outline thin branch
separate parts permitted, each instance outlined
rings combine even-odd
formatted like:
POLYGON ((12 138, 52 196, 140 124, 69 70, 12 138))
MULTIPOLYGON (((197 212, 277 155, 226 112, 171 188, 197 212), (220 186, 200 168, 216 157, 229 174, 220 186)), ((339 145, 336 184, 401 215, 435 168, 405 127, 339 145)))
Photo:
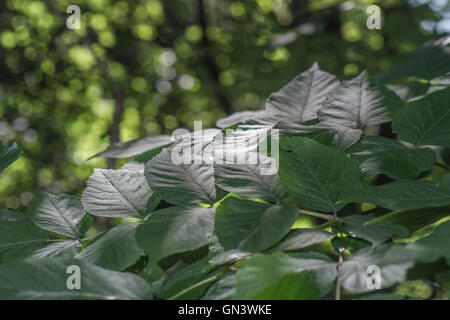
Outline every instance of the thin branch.
POLYGON ((197 288, 201 286, 210 282, 212 282, 220 278, 221 274, 222 273, 220 273, 213 276, 211 277, 203 280, 189 287, 170 297, 168 300, 174 300, 182 296, 188 292, 197 288))
POLYGON ((450 171, 450 167, 442 163, 438 162, 436 162, 435 165, 445 170, 450 171))
POLYGON ((338 274, 336 282, 335 296, 335 300, 340 300, 341 298, 341 285, 339 275, 339 270, 343 262, 343 259, 341 254, 339 257, 338 265, 337 263, 337 268, 338 274))
POLYGON ((303 210, 301 209, 300 208, 299 213, 302 214, 318 218, 326 220, 331 220, 335 219, 335 217, 331 215, 327 214, 320 213, 307 210, 303 210))
POLYGON ((433 83, 432 86, 445 87, 450 87, 450 83, 433 83))

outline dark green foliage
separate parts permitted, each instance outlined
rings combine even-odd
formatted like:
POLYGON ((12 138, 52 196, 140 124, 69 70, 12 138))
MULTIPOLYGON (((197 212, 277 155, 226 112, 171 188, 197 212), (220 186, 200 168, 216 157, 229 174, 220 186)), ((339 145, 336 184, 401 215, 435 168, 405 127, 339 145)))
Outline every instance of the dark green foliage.
MULTIPOLYGON (((203 130, 205 140, 186 141, 166 137, 148 138, 110 147, 102 155, 134 155, 145 164, 132 162, 117 170, 94 170, 81 199, 67 195, 40 194, 31 201, 26 214, 9 210, 0 212, 0 298, 122 299, 318 299, 322 298, 397 299, 418 298, 407 294, 418 279, 434 284, 435 297, 449 298, 448 275, 450 259, 450 175, 434 147, 449 147, 450 109, 449 89, 433 87, 420 98, 404 103, 390 88, 371 85, 366 72, 349 81, 340 81, 315 65, 269 98, 262 117, 257 119, 250 114, 239 114, 218 123, 239 129, 225 139, 225 144, 237 146, 231 154, 235 156, 269 150, 260 162, 250 164, 212 163, 213 156, 180 164, 174 162, 171 155, 177 147, 219 153, 223 151, 218 129, 203 130), (129 219, 100 234, 92 241, 87 232, 92 222, 91 215, 129 219), (69 292, 65 286, 67 265, 79 265, 82 269, 82 290, 69 292), (241 142, 260 132, 273 134, 268 147, 259 141, 252 149, 241 142), (398 138, 375 135, 372 127, 391 122, 398 138), (264 161, 277 159, 278 171, 270 175, 263 174, 264 161), (379 268, 379 288, 370 287, 371 272, 379 268), (310 229, 301 226, 308 218, 310 229), (382 178, 387 176, 394 181, 386 183, 382 178)), ((448 47, 435 47, 409 54, 392 69, 391 78, 414 76, 424 81, 433 80, 448 63, 448 47), (406 68, 418 55, 427 62, 419 68, 406 68)), ((18 153, 14 152, 3 162, 8 165, 18 153)))

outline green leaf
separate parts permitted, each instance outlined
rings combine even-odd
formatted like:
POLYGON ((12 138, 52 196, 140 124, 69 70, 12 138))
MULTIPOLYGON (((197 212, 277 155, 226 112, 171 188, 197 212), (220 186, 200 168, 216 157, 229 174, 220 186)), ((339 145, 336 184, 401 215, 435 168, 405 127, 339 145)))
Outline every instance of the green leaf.
POLYGON ((172 207, 153 212, 146 222, 138 226, 136 233, 136 240, 139 246, 145 250, 149 255, 149 259, 155 263, 161 259, 170 255, 187 251, 192 251, 208 244, 212 235, 214 224, 214 215, 216 208, 204 208, 197 206, 191 205, 189 206, 172 207))
POLYGON ((277 174, 265 175, 263 169, 266 166, 270 167, 274 159, 254 152, 254 156, 257 161, 255 164, 214 164, 215 176, 217 185, 224 190, 248 197, 262 199, 274 203, 278 203, 287 197, 285 189, 281 185, 277 174))
POLYGON ((32 258, 37 258, 60 257, 73 257, 81 251, 81 243, 77 240, 63 240, 49 244, 43 248, 37 250, 33 252, 30 256, 32 258))
POLYGON ((367 280, 370 275, 368 268, 370 266, 378 266, 380 273, 380 283, 381 289, 388 288, 399 282, 404 282, 407 278, 407 272, 417 263, 426 263, 433 262, 439 259, 442 254, 438 249, 434 249, 417 243, 411 243, 407 245, 397 244, 384 244, 376 248, 369 247, 361 249, 354 253, 348 259, 344 261, 339 270, 339 277, 342 287, 350 291, 357 292, 368 292, 372 290, 367 284, 367 280))
POLYGON ((236 290, 236 274, 230 274, 225 276, 212 284, 207 290, 201 300, 231 300, 235 294, 236 290))
POLYGON ((247 259, 251 257, 252 253, 235 249, 233 249, 218 254, 211 259, 210 262, 211 266, 215 267, 218 266, 230 263, 241 260, 247 259))
POLYGON ((87 187, 83 193, 82 198, 84 208, 91 214, 96 216, 115 217, 128 217, 141 218, 145 217, 148 212, 147 205, 150 199, 155 197, 146 180, 143 171, 126 170, 122 169, 116 170, 94 169, 94 173, 90 177, 87 183, 87 187))
POLYGON ((36 225, 45 230, 69 237, 75 239, 80 239, 83 235, 82 221, 86 213, 79 198, 67 194, 54 195, 47 193, 42 193, 42 194, 35 196, 29 204, 27 213, 30 220, 36 225))
POLYGON ((302 123, 317 118, 317 112, 325 100, 327 94, 337 87, 339 83, 336 77, 319 69, 320 68, 316 62, 312 67, 296 77, 290 82, 278 91, 270 96, 266 104, 266 110, 277 120, 281 122, 289 123, 293 122, 298 123, 302 123))
POLYGON ((0 172, 1 172, 12 163, 19 158, 22 153, 22 151, 15 142, 10 147, 4 146, 0 141, 0 172))
POLYGON ((436 227, 430 235, 415 242, 420 245, 426 246, 439 251, 442 255, 442 256, 446 258, 448 264, 450 265, 450 221, 448 221, 443 223, 436 227))
POLYGON ((450 206, 445 206, 441 207, 437 207, 433 208, 431 207, 416 209, 403 210, 392 212, 388 214, 378 217, 370 221, 369 223, 380 222, 384 223, 389 222, 399 224, 407 228, 411 233, 431 224, 435 223, 441 219, 450 215, 450 206))
POLYGON ((346 251, 347 250, 352 253, 360 249, 370 246, 371 245, 367 241, 346 236, 347 237, 337 237, 333 239, 331 243, 333 248, 336 253, 336 254, 340 255, 346 251))
POLYGON ((47 243, 48 237, 46 233, 29 222, 25 221, 12 221, 0 219, 0 261, 6 262, 26 256, 37 249, 43 247, 47 243))
POLYGON ((442 148, 440 154, 441 157, 443 162, 448 166, 450 166, 450 148, 442 148))
POLYGON ((330 147, 322 145, 307 138, 295 137, 281 140, 280 162, 279 175, 282 184, 293 198, 301 204, 316 210, 328 212, 337 212, 345 205, 337 203, 360 187, 360 172, 357 166, 340 151, 330 147))
POLYGON ((380 284, 381 288, 388 288, 399 282, 405 281, 408 270, 413 267, 414 261, 404 256, 399 256, 394 260, 389 258, 388 252, 391 246, 387 245, 383 245, 374 249, 371 247, 361 249, 350 256, 348 260, 344 261, 339 270, 339 278, 341 286, 350 291, 355 292, 369 292, 373 290, 367 285, 369 277, 372 274, 368 272, 368 266, 375 266, 379 267, 380 273, 380 284))
POLYGON ((154 136, 148 136, 141 138, 125 142, 119 142, 111 144, 107 149, 91 157, 90 159, 95 157, 116 158, 127 158, 139 155, 150 150, 156 149, 163 146, 167 146, 171 144, 175 141, 173 137, 168 135, 156 135, 154 136))
POLYGON ((199 202, 213 204, 216 197, 213 164, 202 163, 176 164, 172 162, 170 149, 166 149, 146 163, 145 175, 150 186, 161 198, 170 203, 177 204, 185 204, 199 202))
POLYGON ((413 299, 414 300, 413 298, 405 296, 399 294, 391 293, 374 293, 376 294, 371 294, 362 296, 358 299, 361 300, 409 300, 413 299))
POLYGON ((51 300, 94 299, 120 300, 127 299, 151 299, 153 295, 150 285, 144 280, 134 274, 109 271, 80 260, 63 258, 45 258, 43 259, 29 259, 0 266, 0 299, 47 299, 51 300), (69 290, 67 287, 67 281, 70 276, 66 271, 70 265, 79 266, 81 273, 81 290, 69 290))
POLYGON ((256 299, 260 300, 281 299, 317 299, 329 292, 337 275, 336 264, 325 255, 320 258, 310 259, 303 259, 295 258, 280 252, 269 255, 256 254, 249 260, 245 262, 243 268, 237 272, 237 278, 236 292, 233 299, 256 299))
POLYGON ((248 157, 255 154, 258 149, 259 145, 267 147, 267 141, 270 140, 270 143, 278 138, 278 133, 271 131, 275 124, 269 124, 271 125, 244 126, 240 127, 235 130, 226 130, 225 135, 221 133, 216 135, 212 144, 211 145, 212 150, 208 150, 214 155, 209 158, 217 164, 222 163, 236 164, 241 162, 250 162, 248 157), (266 141, 265 146, 262 142, 266 141))
POLYGON ((275 121, 275 119, 272 119, 269 113, 265 110, 249 110, 247 111, 236 112, 224 118, 218 120, 216 124, 217 127, 222 129, 223 128, 231 127, 238 124, 251 122, 256 120, 263 121, 271 122, 275 121))
POLYGON ((435 262, 444 256, 444 252, 441 248, 432 246, 425 245, 418 242, 413 243, 409 243, 405 245, 399 244, 394 244, 387 250, 385 255, 383 258, 384 262, 388 264, 396 264, 401 263, 405 261, 421 264, 425 264, 435 262))
POLYGON ((372 186, 361 188, 350 197, 350 202, 360 202, 371 203, 392 210, 397 210, 416 209, 420 208, 445 206, 450 204, 450 175, 446 175, 441 181, 438 186, 429 181, 422 180, 410 181, 400 181, 378 186, 372 186))
POLYGON ((447 73, 450 72, 450 47, 430 46, 428 47, 422 47, 414 51, 402 55, 396 60, 390 72, 390 78, 392 79, 410 77, 416 77, 428 80, 431 80, 447 73))
POLYGON ((294 206, 290 204, 282 205, 269 205, 253 201, 230 197, 223 201, 216 211, 215 226, 215 231, 220 242, 225 250, 238 249, 242 251, 257 252, 268 248, 276 243, 284 237, 293 225, 298 215, 298 209, 294 206))
POLYGON ((423 145, 450 146, 450 88, 436 91, 421 99, 409 103, 397 113, 392 122, 393 131, 397 133, 400 139, 418 146, 423 145))
POLYGON ((368 221, 373 220, 373 217, 356 215, 352 215, 342 219, 342 225, 343 231, 352 237, 360 238, 371 242, 375 247, 395 236, 405 238, 409 236, 409 232, 406 228, 401 225, 390 223, 374 223, 366 224, 368 221))
POLYGON ((120 271, 124 270, 135 263, 142 254, 142 250, 138 246, 135 239, 135 231, 139 224, 140 223, 124 223, 110 229, 99 236, 78 254, 74 258, 86 261, 106 269, 120 271))
POLYGON ((163 146, 152 150, 150 150, 139 155, 134 158, 134 161, 144 164, 144 169, 145 167, 145 163, 147 162, 160 153, 165 147, 166 146, 163 146))
POLYGON ((407 83, 403 83, 392 85, 387 85, 386 87, 391 90, 395 92, 399 97, 405 101, 410 101, 417 97, 425 95, 428 91, 430 87, 430 83, 414 82, 411 82, 407 83))
POLYGON ((420 300, 420 299, 424 300, 429 299, 434 295, 434 291, 430 284, 422 280, 408 280, 397 285, 394 289, 394 293, 420 300))
POLYGON ((338 87, 328 94, 327 99, 323 106, 318 113, 321 124, 334 128, 362 129, 391 121, 392 117, 404 103, 395 93, 384 87, 377 87, 370 84, 369 78, 367 72, 364 72, 352 80, 342 82, 338 87))
POLYGON ((279 243, 275 246, 270 249, 271 252, 278 251, 290 251, 302 249, 322 242, 331 239, 335 237, 335 234, 330 233, 326 231, 318 229, 292 229, 284 239, 279 243))
POLYGON ((12 209, 8 209, 6 210, 0 210, 0 221, 21 221, 30 222, 26 214, 23 213, 19 211, 12 209))
POLYGON ((359 142, 352 146, 348 151, 351 157, 358 163, 361 170, 370 176, 374 176, 378 174, 384 174, 394 179, 415 179, 421 172, 430 170, 436 161, 436 156, 433 150, 427 148, 421 149, 410 149, 394 140, 382 137, 374 136, 368 136, 362 138, 359 142))
MULTIPOLYGON (((166 278, 163 284, 156 293, 159 298, 166 299, 170 298, 175 295, 207 278, 209 269, 207 257, 206 257, 193 263, 183 267, 167 278, 167 271, 166 274, 166 278)), ((208 283, 206 283, 188 291, 184 294, 180 295, 177 299, 188 300, 192 300, 197 298, 201 295, 208 283)))

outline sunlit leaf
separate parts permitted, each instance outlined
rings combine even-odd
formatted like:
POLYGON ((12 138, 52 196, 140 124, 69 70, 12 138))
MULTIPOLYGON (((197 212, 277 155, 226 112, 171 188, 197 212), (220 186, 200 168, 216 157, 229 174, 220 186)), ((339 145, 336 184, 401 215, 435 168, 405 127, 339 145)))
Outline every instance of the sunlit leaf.
POLYGON ((35 196, 28 206, 28 216, 33 223, 43 229, 75 239, 80 239, 86 230, 85 225, 83 225, 82 221, 86 213, 83 207, 80 199, 74 196, 64 194, 58 195, 54 195, 47 193, 42 193, 42 194, 35 196))
POLYGON ((325 100, 327 94, 337 87, 339 83, 336 77, 319 69, 318 63, 315 63, 311 68, 296 77, 290 82, 278 91, 270 96, 266 104, 266 109, 277 121, 291 123, 289 122, 302 123, 317 118, 317 112, 325 100))
POLYGON ((11 147, 4 146, 0 141, 0 172, 1 172, 12 163, 19 158, 22 153, 22 151, 18 146, 16 143, 12 144, 11 147))
POLYGON ((254 153, 255 164, 215 164, 214 166, 216 181, 217 185, 224 190, 238 194, 243 196, 262 199, 270 202, 274 202, 278 203, 286 197, 286 192, 280 182, 278 176, 275 171, 273 174, 266 174, 265 168, 270 168, 275 160, 269 157, 259 154, 254 153))
POLYGON ((177 164, 172 161, 170 149, 165 149, 146 164, 145 175, 149 185, 161 198, 168 202, 175 204, 185 204, 199 202, 213 204, 215 200, 216 196, 214 181, 214 172, 212 164, 199 163, 177 164))
POLYGON ((127 158, 142 154, 147 151, 172 144, 174 141, 174 137, 167 135, 157 135, 155 136, 149 136, 125 142, 120 142, 111 144, 107 149, 91 157, 92 158, 96 157, 117 158, 127 158))
POLYGON ((126 170, 122 169, 116 170, 94 169, 94 173, 90 177, 87 183, 87 187, 83 193, 82 198, 84 208, 91 214, 96 216, 115 217, 129 217, 142 218, 156 206, 152 204, 153 208, 148 208, 149 201, 153 201, 155 197, 146 180, 143 171, 126 170))

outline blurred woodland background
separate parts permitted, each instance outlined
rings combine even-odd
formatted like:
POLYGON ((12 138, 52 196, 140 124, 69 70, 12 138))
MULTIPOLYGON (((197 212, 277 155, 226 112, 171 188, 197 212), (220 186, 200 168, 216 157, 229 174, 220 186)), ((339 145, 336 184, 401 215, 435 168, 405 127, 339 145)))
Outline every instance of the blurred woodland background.
POLYGON ((130 140, 147 135, 170 133, 178 127, 192 128, 194 120, 203 120, 203 128, 214 126, 216 120, 235 111, 263 108, 267 96, 317 61, 321 68, 345 79, 354 76, 365 69, 372 75, 388 70, 399 54, 413 50, 426 42, 450 33, 450 5, 447 0, 381 0, 377 1, 355 0, 136 0, 119 1, 111 0, 3 0, 0 4, 0 138, 6 145, 16 141, 24 152, 23 156, 3 173, 0 180, 0 207, 18 208, 27 204, 35 193, 42 191, 79 194, 94 167, 118 167, 122 163, 100 158, 86 160, 113 142, 130 140), (368 30, 366 7, 376 3, 382 10, 383 23, 381 30, 368 30), (67 7, 73 3, 81 7, 81 30, 70 30, 66 27, 67 7))

